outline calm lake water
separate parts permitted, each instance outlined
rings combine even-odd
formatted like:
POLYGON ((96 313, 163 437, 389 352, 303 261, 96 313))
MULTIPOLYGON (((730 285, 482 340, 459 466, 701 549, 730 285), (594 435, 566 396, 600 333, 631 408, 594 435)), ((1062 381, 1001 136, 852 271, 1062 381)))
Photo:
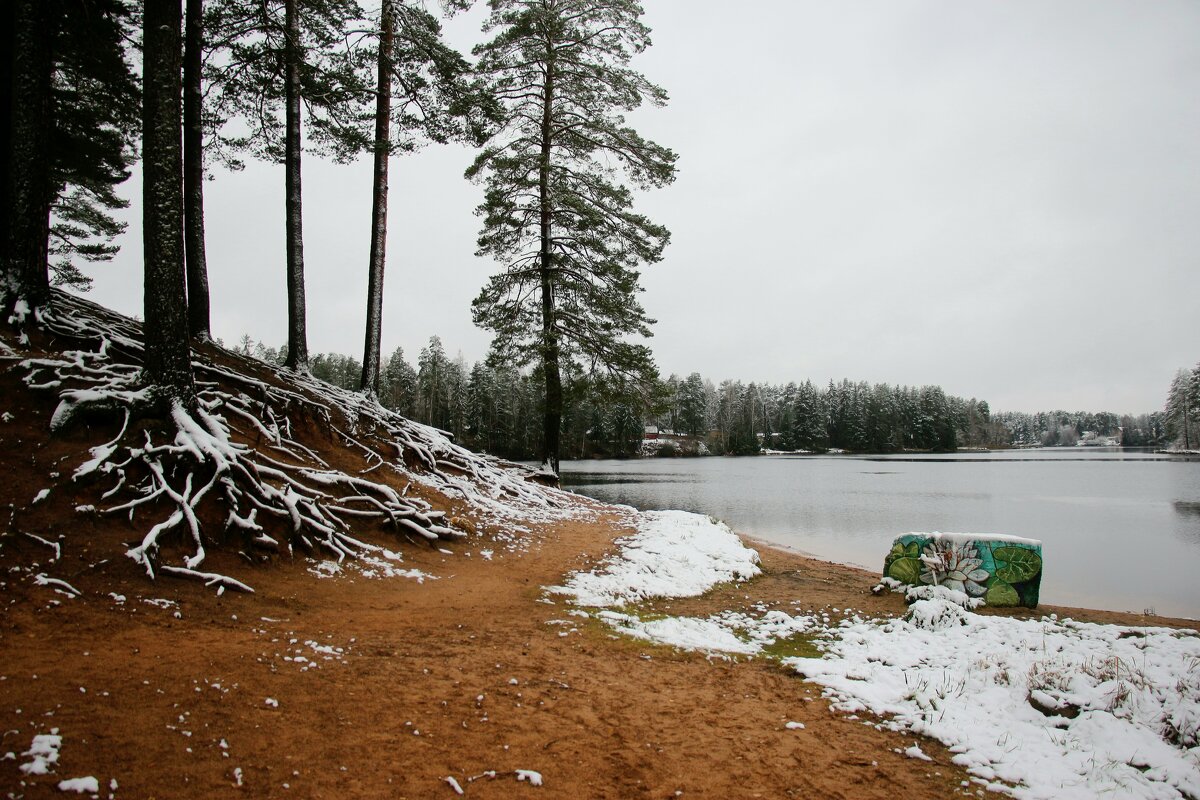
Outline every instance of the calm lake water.
POLYGON ((742 533, 834 561, 855 564, 879 571, 894 536, 913 531, 1000 533, 1042 540, 1045 563, 1040 598, 1047 603, 1200 618, 1200 461, 1113 448, 1062 448, 946 455, 853 456, 798 456, 562 462, 563 487, 595 498, 643 509, 680 509, 717 516, 742 533))

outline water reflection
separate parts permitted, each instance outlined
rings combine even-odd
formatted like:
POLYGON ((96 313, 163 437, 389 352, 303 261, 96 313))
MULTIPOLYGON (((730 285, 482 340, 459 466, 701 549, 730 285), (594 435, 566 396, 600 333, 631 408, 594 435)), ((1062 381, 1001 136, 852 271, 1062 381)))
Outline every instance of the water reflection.
POLYGON ((1175 511, 1185 516, 1195 516, 1200 517, 1200 502, 1186 501, 1175 500, 1173 504, 1175 511))
POLYGON ((645 509, 679 508, 719 516, 744 533, 828 558, 878 569, 892 538, 905 532, 934 530, 1010 534, 1043 540, 1046 556, 1045 602, 1129 610, 1152 606, 1164 614, 1200 617, 1200 585, 1191 574, 1200 552, 1200 465, 1146 452, 1130 453, 1076 450, 899 457, 796 456, 670 460, 564 462, 563 484, 584 494, 645 509))
POLYGON ((610 475, 601 473, 570 473, 564 470, 561 479, 561 485, 569 487, 582 487, 590 485, 607 485, 630 484, 659 483, 695 483, 697 480, 695 476, 665 474, 661 475, 645 474, 614 474, 610 475))

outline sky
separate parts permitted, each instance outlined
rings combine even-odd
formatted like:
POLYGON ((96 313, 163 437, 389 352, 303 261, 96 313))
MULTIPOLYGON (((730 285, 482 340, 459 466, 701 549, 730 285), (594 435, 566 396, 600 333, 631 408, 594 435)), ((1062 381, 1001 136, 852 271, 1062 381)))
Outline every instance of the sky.
MULTIPOLYGON (((642 303, 657 323, 650 343, 661 373, 766 382, 850 380, 940 386, 951 394, 988 400, 993 410, 1032 411, 1058 409, 1143 413, 1161 408, 1175 370, 1200 361, 1200 3, 1190 0, 975 0, 859 0, 835 3, 806 0, 643 0, 654 43, 632 65, 669 92, 670 104, 629 115, 639 133, 678 152, 678 179, 669 187, 638 194, 637 208, 673 232, 664 259, 642 270, 642 303)), ((470 303, 497 265, 474 256, 482 189, 461 177, 474 153, 454 145, 432 147, 392 160, 383 343, 385 356, 401 345, 411 364, 432 334, 470 363, 485 356, 490 336, 472 325, 470 303)), ((216 171, 205 192, 214 334, 231 344, 246 335, 276 347, 286 340, 282 167, 253 163, 241 173, 216 171)), ((309 350, 362 356, 370 206, 369 160, 343 167, 308 156, 303 166, 309 350)), ((117 261, 90 269, 93 299, 129 314, 141 313, 141 238, 136 174, 121 192, 135 202, 117 261)), ((480 9, 447 23, 447 37, 464 51, 482 39, 480 9)))

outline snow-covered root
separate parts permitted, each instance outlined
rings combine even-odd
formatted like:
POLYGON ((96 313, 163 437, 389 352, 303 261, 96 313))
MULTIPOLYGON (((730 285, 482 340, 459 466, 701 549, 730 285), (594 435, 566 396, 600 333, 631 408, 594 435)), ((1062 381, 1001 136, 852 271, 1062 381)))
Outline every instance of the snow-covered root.
POLYGON ((218 591, 222 593, 225 587, 247 593, 254 593, 253 589, 246 584, 230 577, 214 573, 202 572, 186 568, 175 567, 164 564, 161 568, 162 573, 182 577, 194 578, 202 581, 209 586, 219 586, 218 591))
POLYGON ((54 551, 54 555, 51 561, 58 561, 62 555, 61 545, 59 543, 50 541, 44 538, 31 533, 25 532, 23 535, 32 540, 48 547, 54 551))
POLYGON ((45 573, 40 573, 34 576, 34 584, 40 586, 47 586, 76 598, 81 595, 80 591, 70 584, 62 580, 49 577, 45 573))
POLYGON ((139 543, 126 551, 153 578, 160 574, 199 579, 217 587, 251 591, 242 581, 200 570, 215 539, 202 523, 204 501, 216 497, 226 508, 224 530, 241 540, 243 555, 259 550, 281 553, 325 551, 339 561, 380 551, 351 532, 374 523, 410 540, 429 542, 465 536, 425 501, 407 494, 413 482, 495 517, 560 518, 581 513, 572 496, 531 482, 529 469, 471 452, 453 443, 448 434, 411 421, 380 406, 374 398, 330 386, 305 373, 283 372, 280 381, 261 379, 265 364, 245 357, 247 369, 238 371, 210 362, 202 352, 193 352, 193 368, 198 380, 196 406, 172 405, 168 418, 138 425, 145 417, 161 417, 141 379, 142 346, 140 325, 84 300, 56 292, 53 315, 38 320, 42 328, 75 348, 47 357, 24 357, 6 344, 0 360, 17 361, 31 390, 54 391, 60 400, 49 425, 54 432, 66 430, 82 419, 100 417, 123 420, 117 436, 92 448, 72 474, 75 481, 111 481, 101 496, 100 514, 157 515, 139 543), (298 429, 315 424, 365 463, 355 475, 333 467, 299 440, 298 429), (180 565, 163 563, 161 552, 166 543, 186 543, 189 553, 180 565), (410 481, 401 492, 378 477, 410 481))

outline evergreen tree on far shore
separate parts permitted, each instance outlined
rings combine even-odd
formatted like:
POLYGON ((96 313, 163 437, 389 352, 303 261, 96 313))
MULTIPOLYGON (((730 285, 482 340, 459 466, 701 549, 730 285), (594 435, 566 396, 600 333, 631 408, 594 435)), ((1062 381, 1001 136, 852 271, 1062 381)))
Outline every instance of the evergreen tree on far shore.
POLYGON ((1200 363, 1192 370, 1182 369, 1178 371, 1170 386, 1165 407, 1166 437, 1184 450, 1191 450, 1200 446, 1200 432, 1198 424, 1200 420, 1200 363))

